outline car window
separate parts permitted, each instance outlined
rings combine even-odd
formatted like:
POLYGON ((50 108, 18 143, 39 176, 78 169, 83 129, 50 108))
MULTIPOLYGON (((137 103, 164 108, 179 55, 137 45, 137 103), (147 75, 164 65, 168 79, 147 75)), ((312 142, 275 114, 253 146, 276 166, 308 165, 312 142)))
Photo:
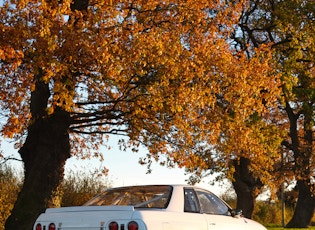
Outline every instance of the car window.
POLYGON ((229 213, 229 209, 227 205, 219 198, 213 194, 209 192, 201 190, 197 191, 196 190, 200 204, 200 208, 202 213, 212 214, 221 215, 226 215, 229 213))
POLYGON ((156 185, 148 186, 134 186, 111 189, 106 191, 91 199, 91 200, 84 204, 86 206, 107 206, 112 205, 129 206, 127 205, 133 206, 136 208, 157 208, 162 209, 166 208, 169 202, 172 192, 172 186, 156 185))
POLYGON ((188 212, 199 213, 200 211, 200 209, 198 201, 197 195, 193 189, 184 189, 184 212, 188 212))

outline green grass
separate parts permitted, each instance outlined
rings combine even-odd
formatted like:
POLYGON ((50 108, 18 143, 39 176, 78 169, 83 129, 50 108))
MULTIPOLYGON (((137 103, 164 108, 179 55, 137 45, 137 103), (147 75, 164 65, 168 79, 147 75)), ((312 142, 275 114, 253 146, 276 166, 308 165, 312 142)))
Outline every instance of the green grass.
MULTIPOLYGON (((267 227, 268 230, 301 230, 306 228, 290 228, 276 227, 267 227)), ((308 229, 315 229, 315 228, 309 228, 311 227, 307 228, 308 229)))
MULTIPOLYGON (((275 226, 267 227, 269 226, 265 227, 269 230, 301 230, 306 228, 290 228, 276 227, 275 226)), ((315 230, 315 228, 313 225, 312 227, 308 227, 307 229, 315 230)))

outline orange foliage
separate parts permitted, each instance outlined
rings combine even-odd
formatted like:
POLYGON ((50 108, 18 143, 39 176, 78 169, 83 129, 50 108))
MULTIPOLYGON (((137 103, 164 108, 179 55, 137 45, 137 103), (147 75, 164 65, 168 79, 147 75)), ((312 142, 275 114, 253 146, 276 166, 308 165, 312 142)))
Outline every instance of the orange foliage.
MULTIPOLYGON (((8 137, 22 134, 31 120, 29 107, 30 95, 34 91, 37 78, 50 86, 50 95, 47 107, 47 116, 51 115, 58 106, 71 113, 72 123, 70 128, 73 144, 73 153, 84 158, 91 153, 83 153, 82 149, 98 150, 94 147, 104 143, 104 135, 109 134, 127 135, 129 139, 127 146, 145 145, 153 158, 158 159, 160 154, 165 154, 170 164, 174 162, 189 169, 201 169, 214 168, 213 163, 226 169, 229 158, 244 155, 256 160, 257 165, 268 163, 272 157, 266 154, 266 141, 260 137, 256 126, 248 125, 251 117, 256 114, 262 117, 267 113, 266 107, 273 105, 275 97, 278 93, 278 79, 274 73, 268 46, 253 50, 254 55, 250 58, 231 48, 229 36, 246 2, 241 0, 227 4, 222 1, 137 0, 127 1, 90 1, 89 7, 80 11, 71 11, 71 0, 12 1, 0 8, 0 104, 4 118, 2 122, 2 133, 8 137), (215 157, 211 149, 218 151, 215 157)), ((261 130, 267 127, 268 123, 258 122, 261 130)))

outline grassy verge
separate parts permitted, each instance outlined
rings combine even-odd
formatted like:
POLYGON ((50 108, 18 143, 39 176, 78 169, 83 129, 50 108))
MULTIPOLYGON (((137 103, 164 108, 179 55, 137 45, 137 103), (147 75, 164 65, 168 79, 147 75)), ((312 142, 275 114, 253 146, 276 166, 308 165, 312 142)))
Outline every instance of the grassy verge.
MULTIPOLYGON (((274 226, 267 226, 265 227, 269 230, 303 230, 306 228, 286 228, 274 226)), ((312 227, 308 227, 307 229, 315 230, 315 228, 313 225, 312 227)))
MULTIPOLYGON (((301 230, 306 228, 289 228, 277 227, 276 227, 267 227, 268 230, 301 230)), ((308 229, 315 229, 315 228, 307 228, 308 229)))

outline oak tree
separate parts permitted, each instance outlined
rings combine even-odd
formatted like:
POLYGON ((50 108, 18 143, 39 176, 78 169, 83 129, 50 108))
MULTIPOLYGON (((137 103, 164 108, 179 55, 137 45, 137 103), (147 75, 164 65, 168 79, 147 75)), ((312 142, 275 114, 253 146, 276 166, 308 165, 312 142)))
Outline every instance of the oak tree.
MULTIPOLYGON (((240 145, 245 148, 257 144, 250 136, 260 134, 244 127, 254 113, 262 114, 266 108, 259 98, 264 97, 265 103, 272 103, 278 86, 269 61, 271 57, 267 47, 257 48, 251 58, 232 48, 229 39, 246 1, 234 1, 227 4, 223 1, 135 0, 124 1, 112 0, 97 1, 93 0, 7 0, 0 9, 0 80, 1 132, 3 136, 22 142, 19 152, 24 164, 24 183, 11 215, 6 223, 6 229, 30 229, 38 215, 51 205, 51 196, 62 180, 65 161, 73 155, 84 158, 94 156, 103 158, 98 146, 107 145, 106 141, 112 134, 128 138, 128 142, 119 142, 125 147, 136 149, 141 145, 146 146, 150 153, 149 161, 164 154, 169 164, 175 163, 188 169, 210 167, 222 164, 234 154, 234 147, 240 145), (211 146, 219 141, 225 153, 210 161, 204 159, 212 155, 211 146), (223 127, 226 131, 223 138, 220 131, 223 127)), ((257 165, 268 161, 258 147, 250 156, 260 159, 257 165)))
POLYGON ((279 172, 284 175, 281 180, 292 181, 292 177, 296 182, 296 186, 299 192, 298 200, 294 214, 287 227, 307 227, 309 224, 313 215, 315 202, 314 197, 314 185, 313 181, 314 171, 313 159, 314 153, 314 107, 315 103, 314 66, 314 43, 315 39, 314 14, 315 5, 313 1, 301 0, 269 0, 267 1, 251 1, 250 7, 243 14, 240 21, 240 32, 238 34, 238 44, 242 49, 246 49, 245 44, 248 47, 258 47, 264 44, 272 42, 272 48, 274 51, 274 60, 278 62, 277 71, 281 73, 282 87, 282 96, 279 100, 278 105, 278 112, 274 114, 272 119, 274 124, 282 130, 286 131, 286 136, 283 138, 281 151, 283 156, 282 161, 278 166, 279 172))

